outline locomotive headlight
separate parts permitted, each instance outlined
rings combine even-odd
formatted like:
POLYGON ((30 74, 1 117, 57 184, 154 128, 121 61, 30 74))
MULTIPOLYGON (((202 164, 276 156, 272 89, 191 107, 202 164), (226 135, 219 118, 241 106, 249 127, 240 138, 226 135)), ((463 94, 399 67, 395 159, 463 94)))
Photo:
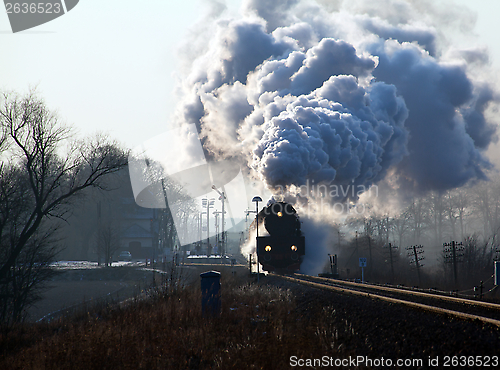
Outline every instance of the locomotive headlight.
POLYGON ((265 247, 265 251, 268 252, 270 252, 272 248, 270 247, 272 246, 268 245, 265 247))
POLYGON ((292 251, 296 251, 299 249, 294 245, 292 245, 291 248, 292 251))
POLYGON ((279 211, 278 213, 277 211, 277 216, 281 218, 283 215, 281 211, 279 211))

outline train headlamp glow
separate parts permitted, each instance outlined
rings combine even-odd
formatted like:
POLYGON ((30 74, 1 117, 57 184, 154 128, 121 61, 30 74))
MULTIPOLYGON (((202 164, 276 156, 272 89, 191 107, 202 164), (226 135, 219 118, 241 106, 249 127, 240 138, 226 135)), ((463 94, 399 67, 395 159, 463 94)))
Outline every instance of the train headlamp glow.
POLYGON ((294 245, 292 245, 291 248, 292 251, 296 251, 299 249, 294 245))
POLYGON ((283 215, 281 211, 279 211, 278 213, 277 211, 277 216, 281 218, 283 215))
POLYGON ((272 248, 270 247, 272 246, 268 245, 265 247, 265 251, 268 252, 270 252, 272 248))

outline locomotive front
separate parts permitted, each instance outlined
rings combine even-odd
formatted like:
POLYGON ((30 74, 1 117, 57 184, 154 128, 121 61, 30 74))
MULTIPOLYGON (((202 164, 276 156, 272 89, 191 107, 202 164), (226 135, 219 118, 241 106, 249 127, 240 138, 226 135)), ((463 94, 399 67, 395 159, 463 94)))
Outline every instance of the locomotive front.
POLYGON ((262 236, 257 238, 258 260, 265 271, 272 271, 280 273, 293 272, 299 270, 305 251, 305 239, 300 230, 300 221, 296 211, 291 204, 283 202, 275 202, 264 208, 258 216, 263 218, 265 227, 270 236, 262 236))

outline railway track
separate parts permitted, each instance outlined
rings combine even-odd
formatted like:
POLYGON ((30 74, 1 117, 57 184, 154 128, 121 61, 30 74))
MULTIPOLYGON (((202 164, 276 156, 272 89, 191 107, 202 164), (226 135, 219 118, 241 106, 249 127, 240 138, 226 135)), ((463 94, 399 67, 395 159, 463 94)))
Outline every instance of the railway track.
POLYGON ((500 327, 500 304, 468 299, 459 298, 399 288, 352 282, 334 279, 296 274, 292 276, 281 276, 281 278, 291 282, 301 284, 320 289, 332 291, 339 293, 366 297, 372 299, 379 300, 423 310, 467 320, 476 320, 500 327))

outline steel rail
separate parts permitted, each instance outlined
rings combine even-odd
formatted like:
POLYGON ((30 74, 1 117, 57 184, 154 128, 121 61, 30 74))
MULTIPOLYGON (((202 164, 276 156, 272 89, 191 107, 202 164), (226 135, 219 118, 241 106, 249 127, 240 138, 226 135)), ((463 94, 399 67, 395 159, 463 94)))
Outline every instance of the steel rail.
POLYGON ((324 283, 319 283, 295 277, 287 276, 279 276, 282 278, 291 282, 309 286, 314 288, 338 292, 344 294, 348 294, 366 297, 373 299, 377 299, 388 302, 407 306, 444 315, 449 315, 463 319, 476 320, 494 325, 500 328, 500 320, 493 319, 486 317, 461 312, 428 305, 389 297, 377 294, 360 291, 350 287, 343 287, 328 285, 324 283))
POLYGON ((426 298, 430 298, 458 303, 461 303, 473 306, 478 306, 491 309, 500 310, 500 304, 474 300, 465 298, 452 297, 443 295, 405 289, 400 289, 392 287, 383 286, 346 281, 335 279, 303 275, 305 278, 343 285, 348 285, 356 287, 377 290, 381 290, 401 294, 417 296, 426 298))

